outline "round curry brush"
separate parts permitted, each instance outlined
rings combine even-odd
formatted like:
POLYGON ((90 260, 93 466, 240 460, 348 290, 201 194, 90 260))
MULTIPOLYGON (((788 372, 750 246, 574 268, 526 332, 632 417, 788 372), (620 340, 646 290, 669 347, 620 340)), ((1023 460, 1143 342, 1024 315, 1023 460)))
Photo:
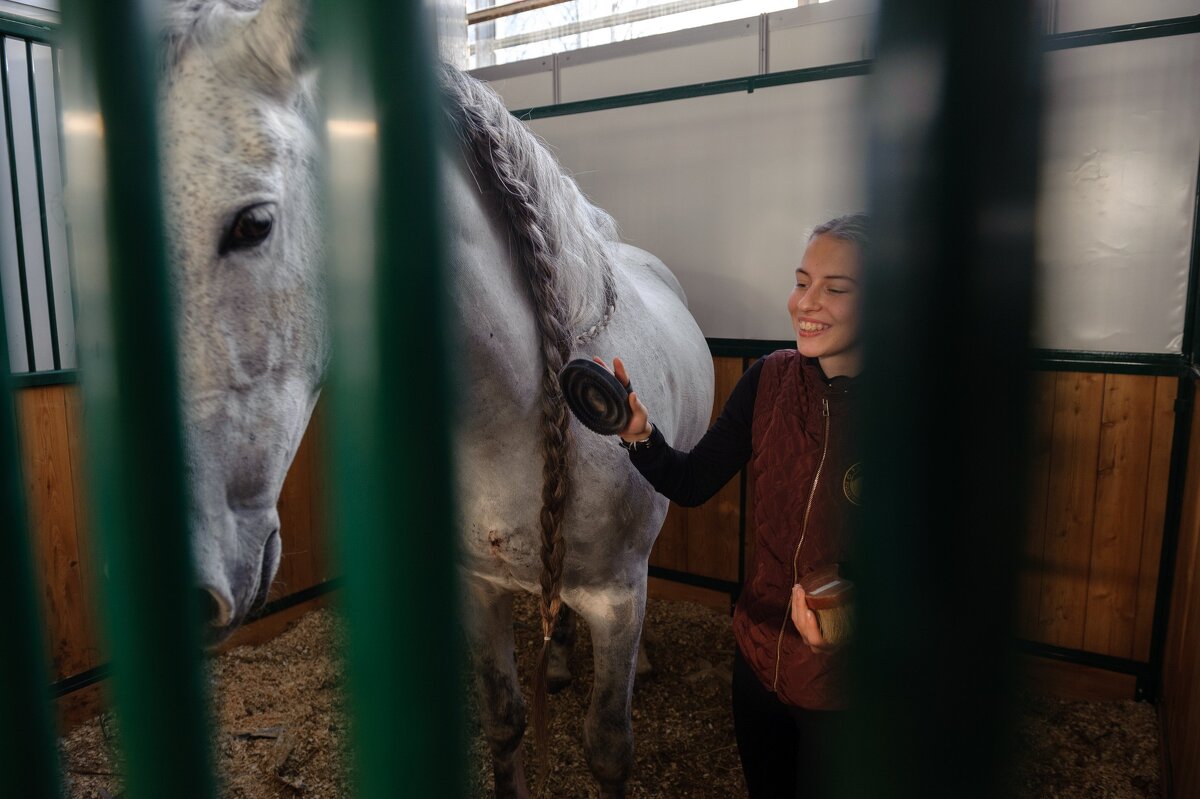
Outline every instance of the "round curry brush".
POLYGON ((568 362, 559 372, 558 377, 564 397, 572 412, 580 422, 591 430, 602 435, 613 435, 628 426, 631 414, 628 401, 630 387, 621 383, 609 370, 589 359, 580 358, 568 362))
POLYGON ((854 601, 855 588, 852 582, 840 576, 837 564, 818 568, 801 579, 800 584, 805 593, 806 606, 815 613, 822 636, 830 646, 839 646, 853 635, 854 619, 854 601))

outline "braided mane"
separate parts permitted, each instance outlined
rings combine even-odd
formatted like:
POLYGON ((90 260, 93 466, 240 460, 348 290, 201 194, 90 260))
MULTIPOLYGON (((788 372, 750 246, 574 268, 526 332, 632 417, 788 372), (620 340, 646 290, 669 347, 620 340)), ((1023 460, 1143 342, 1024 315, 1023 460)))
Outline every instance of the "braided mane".
POLYGON ((543 483, 539 520, 541 540, 540 612, 544 639, 534 683, 532 713, 538 761, 538 794, 548 777, 547 744, 546 672, 551 634, 561 606, 562 575, 565 550, 561 527, 571 489, 568 467, 572 446, 569 415, 556 375, 569 358, 573 343, 590 338, 606 325, 615 305, 610 248, 618 236, 611 216, 589 203, 538 138, 508 112, 499 98, 489 87, 446 64, 439 74, 448 105, 447 112, 472 164, 477 179, 489 183, 498 195, 532 294, 542 362, 541 388, 543 483), (602 312, 601 320, 576 337, 571 331, 602 312), (594 301, 597 296, 605 298, 599 309, 594 301))

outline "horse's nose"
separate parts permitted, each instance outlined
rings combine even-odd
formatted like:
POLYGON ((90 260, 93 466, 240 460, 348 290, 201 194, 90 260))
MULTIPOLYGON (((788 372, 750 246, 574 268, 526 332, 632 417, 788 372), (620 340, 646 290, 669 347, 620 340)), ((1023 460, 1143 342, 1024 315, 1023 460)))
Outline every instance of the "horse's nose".
POLYGON ((224 628, 231 623, 233 616, 233 605, 232 598, 211 587, 204 587, 200 590, 200 604, 202 611, 202 620, 207 627, 214 628, 224 628))

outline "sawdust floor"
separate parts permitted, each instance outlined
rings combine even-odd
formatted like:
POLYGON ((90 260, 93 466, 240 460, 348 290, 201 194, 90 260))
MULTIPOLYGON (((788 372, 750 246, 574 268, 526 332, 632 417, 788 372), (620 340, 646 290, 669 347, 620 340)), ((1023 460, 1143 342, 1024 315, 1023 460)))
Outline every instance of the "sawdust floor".
MULTIPOLYGON (((209 662, 217 720, 213 749, 222 777, 222 799, 332 799, 350 796, 342 755, 346 726, 340 707, 340 636, 335 614, 325 610, 309 613, 285 634, 262 646, 237 648, 209 662)), ((650 600, 646 643, 657 674, 635 687, 633 717, 637 753, 630 796, 668 799, 745 797, 729 712, 731 634, 729 616, 689 603, 650 600)), ((1022 798, 1137 799, 1160 796, 1157 722, 1151 705, 1131 702, 1068 702, 1029 697, 1023 712, 1019 745, 1023 757, 1014 794, 1022 798)), ((591 677, 591 654, 583 626, 571 664, 577 681, 551 700, 551 741, 558 761, 547 790, 551 797, 584 797, 596 795, 582 755, 581 728, 591 677)), ((113 721, 104 715, 77 729, 61 742, 72 799, 120 799, 120 776, 113 745, 113 721)), ((521 674, 531 673, 540 637, 534 602, 521 599, 516 610, 521 674)), ((471 722, 470 779, 472 797, 490 794, 490 768, 477 723, 471 722)))

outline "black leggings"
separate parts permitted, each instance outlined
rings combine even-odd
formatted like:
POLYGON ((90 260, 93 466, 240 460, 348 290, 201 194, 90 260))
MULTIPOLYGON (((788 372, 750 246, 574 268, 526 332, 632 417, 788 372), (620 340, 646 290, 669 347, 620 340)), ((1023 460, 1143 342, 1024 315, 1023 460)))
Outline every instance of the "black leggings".
POLYGON ((732 691, 732 705, 736 740, 750 799, 823 799, 832 793, 828 783, 832 777, 833 752, 829 750, 846 713, 839 711, 808 710, 786 705, 773 693, 763 686, 735 646, 732 691))

